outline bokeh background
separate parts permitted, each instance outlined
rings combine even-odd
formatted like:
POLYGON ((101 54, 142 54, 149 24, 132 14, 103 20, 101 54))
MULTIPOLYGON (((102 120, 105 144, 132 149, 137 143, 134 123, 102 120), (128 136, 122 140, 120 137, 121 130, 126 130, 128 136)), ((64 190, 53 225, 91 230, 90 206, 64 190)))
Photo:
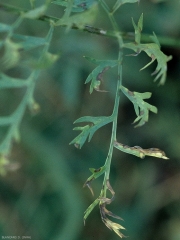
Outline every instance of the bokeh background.
MULTIPOLYGON (((103 177, 98 178, 92 184, 95 194, 94 198, 87 188, 82 188, 85 181, 90 175, 89 168, 98 168, 104 164, 108 151, 111 132, 111 124, 105 126, 96 132, 90 143, 86 143, 80 151, 68 143, 79 133, 73 130, 73 122, 79 117, 89 115, 93 116, 110 115, 113 109, 115 88, 117 79, 117 69, 110 70, 104 74, 104 81, 101 87, 109 92, 94 92, 90 96, 89 91, 89 85, 84 84, 87 77, 95 66, 82 57, 87 56, 99 59, 116 59, 118 52, 116 41, 110 38, 103 37, 71 29, 67 34, 64 28, 56 27, 50 49, 51 53, 60 53, 60 59, 47 70, 42 71, 37 83, 34 95, 37 102, 40 106, 40 110, 37 114, 33 114, 27 109, 21 125, 21 142, 14 143, 10 158, 13 163, 20 167, 16 170, 8 171, 6 175, 0 177, 0 237, 7 236, 30 236, 34 240, 115 240, 119 237, 104 226, 101 220, 98 206, 90 214, 84 227, 83 220, 83 213, 86 209, 100 193, 103 177)), ((150 113, 149 122, 140 128, 134 128, 132 124, 136 116, 131 102, 122 95, 120 104, 117 137, 119 142, 132 146, 140 146, 144 148, 156 147, 165 151, 170 160, 166 160, 148 157, 142 160, 114 149, 110 180, 112 186, 116 193, 115 201, 107 208, 125 220, 119 222, 127 229, 122 232, 132 240, 180 240, 180 46, 162 46, 163 52, 168 55, 172 55, 173 59, 168 63, 167 81, 164 86, 159 87, 158 83, 154 83, 151 74, 156 67, 156 63, 143 71, 138 70, 151 60, 143 53, 136 57, 125 56, 123 66, 123 84, 132 91, 153 93, 149 103, 158 107, 158 115, 150 113)), ((145 0, 137 4, 125 4, 115 15, 121 31, 133 32, 131 17, 137 22, 141 13, 144 13, 144 33, 150 34, 154 31, 159 36, 174 38, 180 41, 180 1, 176 0, 159 1, 145 0)), ((6 91, 0 90, 0 109, 2 114, 10 114, 19 103, 22 96, 22 90, 12 89, 6 91)), ((25 20, 17 30, 17 33, 34 36, 45 37, 49 28, 48 23, 38 20, 25 20)), ((101 8, 94 26, 111 30, 111 26, 107 17, 101 8)), ((0 6, 0 21, 7 24, 12 24, 17 17, 14 13, 6 13, 0 6)), ((21 0, 7 0, 0 2, 24 8, 30 8, 29 1, 21 0)), ((64 8, 52 4, 48 11, 49 15, 58 17, 62 16, 64 8)), ((20 67, 15 69, 11 69, 6 73, 15 77, 27 75, 20 67)), ((38 53, 39 49, 27 52, 23 59, 27 60, 38 53)), ((37 5, 43 3, 43 1, 37 1, 37 5)), ((125 51, 125 55, 132 52, 125 51)), ((112 4, 111 0, 107 1, 112 4)))

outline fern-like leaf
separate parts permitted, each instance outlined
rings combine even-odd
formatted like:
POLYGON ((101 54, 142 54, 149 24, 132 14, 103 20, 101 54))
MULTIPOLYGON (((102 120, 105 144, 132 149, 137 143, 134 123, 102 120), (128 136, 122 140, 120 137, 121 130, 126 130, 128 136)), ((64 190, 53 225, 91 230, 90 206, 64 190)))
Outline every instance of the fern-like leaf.
POLYGON ((135 112, 137 116, 138 117, 134 120, 134 124, 135 123, 139 121, 139 123, 134 127, 139 127, 143 125, 148 121, 149 115, 149 111, 151 111, 155 113, 157 113, 157 109, 155 106, 151 105, 143 100, 144 99, 148 99, 150 98, 152 94, 149 92, 144 93, 132 92, 130 91, 126 88, 122 86, 121 87, 122 92, 126 95, 133 104, 134 106, 135 112))
POLYGON ((124 47, 130 49, 131 49, 136 52, 136 57, 140 52, 144 51, 151 59, 151 61, 140 70, 142 70, 149 66, 152 63, 156 60, 157 60, 157 66, 155 70, 152 74, 152 75, 157 74, 157 75, 154 80, 155 81, 157 81, 160 77, 160 81, 159 84, 162 85, 165 83, 167 70, 167 62, 172 59, 172 56, 168 56, 163 53, 160 48, 157 37, 156 37, 154 33, 153 40, 156 42, 154 43, 142 44, 140 43, 142 27, 142 14, 140 18, 137 26, 132 19, 135 32, 135 42, 129 43, 124 44, 124 47))
POLYGON ((109 117, 101 116, 103 117, 97 117, 85 116, 87 117, 82 117, 76 120, 74 123, 86 122, 90 122, 92 124, 81 127, 76 127, 72 130, 78 130, 82 131, 74 140, 70 142, 70 144, 74 144, 77 148, 81 148, 84 144, 88 137, 88 142, 91 140, 95 132, 101 127, 107 124, 112 121, 112 117, 111 116, 109 117))
POLYGON ((105 90, 100 90, 100 85, 102 81, 102 79, 104 72, 111 68, 115 67, 118 63, 117 60, 98 60, 88 57, 84 57, 88 60, 93 63, 98 64, 98 65, 90 74, 86 80, 85 83, 86 84, 90 82, 91 82, 90 87, 90 95, 93 91, 94 90, 99 91, 103 91, 105 90))

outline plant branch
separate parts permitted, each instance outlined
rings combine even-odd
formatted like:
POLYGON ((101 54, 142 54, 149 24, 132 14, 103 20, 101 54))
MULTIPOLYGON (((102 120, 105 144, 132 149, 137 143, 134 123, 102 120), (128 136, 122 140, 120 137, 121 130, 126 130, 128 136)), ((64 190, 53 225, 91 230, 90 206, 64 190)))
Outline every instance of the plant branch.
POLYGON ((106 167, 104 179, 103 184, 103 188, 101 193, 103 197, 106 197, 106 193, 107 189, 108 188, 107 183, 109 180, 110 169, 113 151, 114 147, 114 143, 116 140, 117 122, 118 112, 120 97, 120 88, 122 84, 122 69, 123 51, 122 52, 123 44, 123 40, 121 36, 118 31, 118 26, 113 15, 110 11, 108 5, 103 1, 105 0, 99 0, 100 3, 104 9, 108 16, 110 20, 117 39, 119 47, 118 60, 118 75, 116 92, 115 101, 114 107, 112 115, 113 119, 112 130, 110 145, 108 155, 106 159, 105 165, 106 167))
MULTIPOLYGON (((102 36, 113 38, 117 38, 117 33, 116 33, 113 31, 106 30, 102 29, 87 25, 85 25, 83 29, 79 29, 75 24, 70 28, 77 30, 79 30, 85 32, 102 36)), ((174 38, 162 36, 158 36, 158 39, 160 43, 160 45, 165 47, 180 48, 180 40, 174 38)), ((15 14, 20 14, 23 12, 27 12, 28 10, 20 8, 15 7, 10 5, 4 4, 0 4, 0 10, 6 11, 7 12, 11 12, 15 14)), ((132 32, 117 32, 120 34, 124 41, 129 40, 135 41, 134 40, 134 33, 132 32)), ((59 18, 52 16, 42 15, 44 16, 39 17, 37 20, 45 21, 46 22, 58 21, 60 19, 59 18)), ((152 42, 152 39, 150 35, 142 33, 141 36, 141 42, 143 43, 147 43, 152 42)), ((62 25, 63 27, 67 27, 67 25, 62 25)))

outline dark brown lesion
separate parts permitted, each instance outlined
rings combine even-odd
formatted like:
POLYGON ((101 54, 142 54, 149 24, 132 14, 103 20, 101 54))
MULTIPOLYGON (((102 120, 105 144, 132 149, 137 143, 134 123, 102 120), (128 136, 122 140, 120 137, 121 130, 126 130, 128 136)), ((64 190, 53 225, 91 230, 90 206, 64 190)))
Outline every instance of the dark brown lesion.
POLYGON ((104 68, 97 76, 97 80, 98 80, 102 81, 103 80, 103 76, 104 72, 108 70, 110 67, 109 68, 108 66, 104 68))
POLYGON ((87 6, 86 2, 84 2, 79 4, 78 3, 77 7, 80 7, 84 9, 85 10, 87 10, 87 6))
MULTIPOLYGON (((101 82, 102 84, 103 80, 103 76, 104 72, 108 70, 110 67, 108 66, 106 67, 97 75, 96 80, 101 82)), ((99 88, 100 84, 94 88, 96 89, 94 90, 101 92, 108 92, 105 90, 100 90, 99 88)))
POLYGON ((99 168, 94 170, 95 173, 100 172, 102 168, 101 167, 99 168))

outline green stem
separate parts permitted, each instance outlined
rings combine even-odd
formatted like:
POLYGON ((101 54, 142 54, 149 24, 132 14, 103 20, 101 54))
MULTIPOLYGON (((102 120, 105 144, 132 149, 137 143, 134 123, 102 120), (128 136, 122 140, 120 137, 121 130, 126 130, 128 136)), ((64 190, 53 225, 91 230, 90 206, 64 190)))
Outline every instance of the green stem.
POLYGON ((119 51, 118 62, 118 78, 116 91, 115 102, 113 111, 112 115, 113 117, 112 132, 111 137, 110 146, 107 158, 105 163, 106 169, 104 178, 103 185, 104 186, 101 194, 104 196, 102 197, 106 197, 106 192, 107 188, 106 184, 107 180, 109 180, 110 169, 112 157, 114 146, 114 141, 116 141, 117 124, 118 112, 120 98, 120 94, 119 90, 122 83, 122 57, 123 57, 122 53, 122 49, 120 47, 119 51))
POLYGON ((110 12, 110 10, 108 6, 105 2, 104 0, 99 0, 100 3, 103 8, 107 14, 109 18, 115 32, 117 32, 119 30, 118 27, 117 22, 116 22, 112 12, 110 12))
MULTIPOLYGON (((87 32, 89 33, 112 38, 117 38, 117 33, 116 33, 113 31, 109 31, 102 29, 97 28, 92 26, 86 25, 85 25, 83 29, 79 29, 75 24, 70 28, 77 30, 87 32)), ((162 36, 158 36, 158 40, 159 40, 161 46, 177 48, 177 49, 180 48, 180 40, 174 38, 162 36)), ((20 14, 23 12, 27 12, 27 10, 25 9, 19 8, 5 4, 0 4, 0 10, 6 11, 7 12, 11 12, 15 14, 20 14)), ((122 40, 134 41, 134 33, 132 32, 118 32, 121 36, 124 39, 122 40)), ((44 15, 40 17, 39 16, 38 20, 44 21, 49 23, 53 21, 57 21, 60 19, 59 18, 51 16, 44 15)), ((152 40, 150 34, 146 34, 142 33, 141 36, 141 42, 143 43, 147 43, 152 42, 152 40)), ((62 27, 67 27, 67 25, 62 25, 62 27)), ((109 17, 109 12, 108 15, 109 17)), ((110 15, 112 14, 111 12, 110 15)))
POLYGON ((105 0, 99 0, 100 3, 104 9, 108 16, 110 20, 113 27, 114 32, 116 37, 118 41, 119 48, 118 61, 118 76, 116 92, 115 101, 113 112, 112 114, 113 118, 112 131, 110 145, 108 155, 106 159, 105 165, 106 167, 103 184, 103 188, 101 192, 101 196, 106 197, 107 185, 108 184, 106 184, 109 179, 110 169, 113 152, 114 146, 114 141, 116 141, 117 124, 118 112, 120 98, 120 94, 119 90, 121 85, 122 85, 122 69, 123 49, 123 40, 119 32, 118 26, 113 15, 110 11, 108 6, 107 5, 104 1, 105 0))

